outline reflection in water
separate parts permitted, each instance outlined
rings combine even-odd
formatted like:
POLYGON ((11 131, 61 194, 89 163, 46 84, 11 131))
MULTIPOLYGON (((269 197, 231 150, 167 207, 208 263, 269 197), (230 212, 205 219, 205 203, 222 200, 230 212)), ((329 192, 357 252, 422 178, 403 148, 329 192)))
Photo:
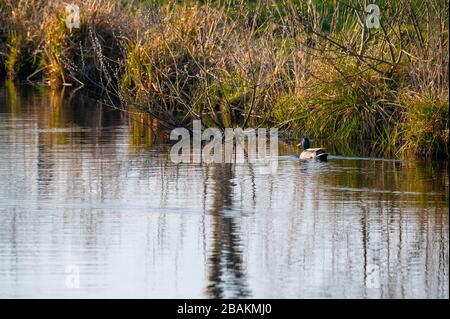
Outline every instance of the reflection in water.
POLYGON ((151 120, 142 114, 122 114, 99 106, 91 100, 81 96, 69 98, 61 93, 32 89, 22 90, 7 82, 0 87, 0 297, 191 297, 220 298, 237 297, 288 298, 407 298, 411 297, 448 298, 448 199, 448 162, 409 162, 330 158, 329 163, 301 163, 293 157, 281 156, 277 174, 261 176, 252 165, 177 165, 170 162, 165 137, 151 120), (67 289, 65 268, 68 264, 80 267, 80 289, 67 289))
POLYGON ((232 199, 233 187, 232 183, 233 173, 231 165, 217 165, 212 168, 212 179, 214 182, 214 190, 212 207, 210 212, 212 219, 212 251, 208 263, 210 284, 207 288, 209 298, 242 298, 248 296, 246 277, 243 269, 242 252, 240 244, 241 240, 236 219, 231 216, 227 216, 227 211, 232 209, 232 199), (226 291, 231 287, 230 292, 226 291), (232 295, 228 295, 231 291, 232 295))

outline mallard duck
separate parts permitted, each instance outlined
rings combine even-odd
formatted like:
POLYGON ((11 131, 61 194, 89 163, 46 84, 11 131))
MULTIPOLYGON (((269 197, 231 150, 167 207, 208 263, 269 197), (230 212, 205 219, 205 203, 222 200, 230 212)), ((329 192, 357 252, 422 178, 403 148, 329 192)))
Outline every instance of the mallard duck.
POLYGON ((300 157, 299 155, 300 160, 310 160, 314 159, 315 160, 326 161, 327 159, 328 154, 325 149, 321 148, 310 148, 310 142, 308 138, 304 137, 301 139, 301 143, 297 146, 302 146, 303 151, 301 152, 300 157))

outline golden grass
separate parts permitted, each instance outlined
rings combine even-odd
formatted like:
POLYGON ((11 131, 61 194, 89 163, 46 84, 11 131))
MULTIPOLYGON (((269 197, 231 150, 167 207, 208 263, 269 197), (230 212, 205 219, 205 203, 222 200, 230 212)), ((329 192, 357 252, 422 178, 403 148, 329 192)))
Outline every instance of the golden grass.
POLYGON ((184 2, 167 1, 165 5, 147 6, 131 1, 119 2, 108 0, 75 1, 81 8, 81 29, 69 31, 64 23, 66 2, 37 0, 1 0, 0 26, 7 35, 7 50, 3 54, 4 67, 11 79, 25 72, 30 80, 43 82, 56 88, 65 85, 94 85, 104 90, 109 97, 114 96, 125 105, 134 105, 172 126, 189 125, 192 119, 202 119, 204 124, 222 127, 233 126, 278 126, 287 137, 296 138, 303 135, 347 144, 354 148, 364 146, 374 153, 396 156, 448 156, 448 3, 437 0, 425 2, 408 0, 402 4, 389 0, 383 1, 382 29, 367 30, 359 23, 351 4, 320 2, 315 7, 306 1, 296 5, 291 1, 262 1, 250 7, 244 3, 184 2))

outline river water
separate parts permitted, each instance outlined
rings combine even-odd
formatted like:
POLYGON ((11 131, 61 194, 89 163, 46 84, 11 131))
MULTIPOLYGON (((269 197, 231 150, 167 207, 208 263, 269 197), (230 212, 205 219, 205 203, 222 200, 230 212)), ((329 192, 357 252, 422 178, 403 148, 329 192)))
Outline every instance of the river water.
POLYGON ((251 164, 175 164, 170 161, 167 141, 149 118, 141 114, 126 114, 100 106, 91 99, 39 89, 17 87, 8 82, 0 85, 0 298, 98 298, 102 297, 149 298, 449 298, 449 197, 448 162, 401 161, 335 156, 326 163, 299 162, 293 148, 281 148, 277 172, 269 175, 259 174, 251 164))

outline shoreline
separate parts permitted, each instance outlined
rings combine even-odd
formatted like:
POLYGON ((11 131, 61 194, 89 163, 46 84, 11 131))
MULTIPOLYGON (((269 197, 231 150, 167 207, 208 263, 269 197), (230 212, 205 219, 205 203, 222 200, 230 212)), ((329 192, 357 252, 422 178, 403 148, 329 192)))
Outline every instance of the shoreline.
MULTIPOLYGON (((102 104, 101 98, 90 95, 87 88, 76 91, 69 87, 57 90, 25 82, 21 83, 13 82, 9 80, 0 79, 0 89, 4 90, 8 98, 19 102, 34 92, 52 97, 52 104, 47 107, 54 108, 53 104, 69 107, 66 111, 75 111, 79 103, 85 107, 90 104, 94 107, 99 107, 122 113, 129 118, 131 126, 139 127, 138 131, 145 136, 150 133, 146 132, 146 129, 158 131, 159 141, 169 145, 176 143, 169 140, 170 130, 165 128, 160 125, 146 113, 135 109, 125 110, 118 109, 102 104), (85 100, 89 102, 80 102, 85 100)), ((324 146, 331 153, 330 158, 336 159, 380 161, 406 163, 419 161, 448 162, 448 158, 421 158, 412 156, 398 157, 382 156, 370 150, 370 145, 361 145, 357 148, 348 149, 348 145, 333 144, 325 140, 315 139, 312 144, 324 146)), ((284 135, 283 132, 279 132, 280 156, 297 156, 300 151, 297 140, 284 135)), ((139 141, 143 138, 139 136, 134 136, 134 131, 132 131, 134 140, 139 141)), ((148 142, 144 140, 139 143, 145 144, 148 142)))

